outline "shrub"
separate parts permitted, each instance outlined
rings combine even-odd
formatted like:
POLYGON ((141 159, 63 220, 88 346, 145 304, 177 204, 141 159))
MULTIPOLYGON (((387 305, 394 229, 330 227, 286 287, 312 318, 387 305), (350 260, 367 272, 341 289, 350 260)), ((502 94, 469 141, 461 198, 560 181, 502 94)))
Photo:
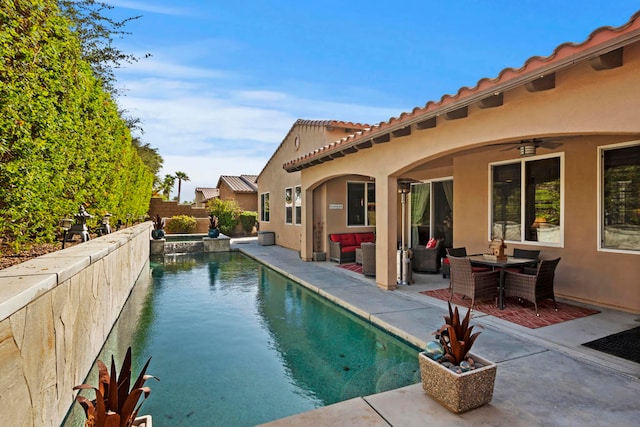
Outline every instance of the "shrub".
POLYGON ((194 232, 197 226, 197 222, 196 218, 192 216, 182 215, 178 215, 172 217, 166 226, 167 230, 171 233, 189 234, 194 232))
POLYGON ((238 204, 235 200, 221 200, 217 198, 207 202, 207 209, 210 214, 217 216, 218 219, 220 232, 226 235, 230 236, 233 230, 238 223, 241 212, 242 212, 238 204))
POLYGON ((240 215, 239 219, 243 229, 247 233, 251 233, 252 230, 257 221, 258 216, 257 212, 247 211, 243 211, 240 215))

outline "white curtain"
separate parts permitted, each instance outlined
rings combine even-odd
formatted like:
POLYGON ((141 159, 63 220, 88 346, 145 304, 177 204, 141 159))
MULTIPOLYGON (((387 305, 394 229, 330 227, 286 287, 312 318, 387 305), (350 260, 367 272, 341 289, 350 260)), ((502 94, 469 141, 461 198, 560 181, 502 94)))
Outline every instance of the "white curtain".
POLYGON ((429 200, 430 194, 430 184, 413 184, 411 187, 411 247, 415 246, 419 243, 418 225, 417 223, 422 217, 429 200))

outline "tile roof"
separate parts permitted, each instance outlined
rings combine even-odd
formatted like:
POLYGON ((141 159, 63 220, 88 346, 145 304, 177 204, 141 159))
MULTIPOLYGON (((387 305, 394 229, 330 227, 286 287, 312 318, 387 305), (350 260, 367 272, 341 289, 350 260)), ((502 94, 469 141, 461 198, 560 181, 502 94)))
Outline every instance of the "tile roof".
POLYGON ((214 198, 219 196, 219 189, 217 188, 206 188, 198 187, 194 190, 197 192, 202 192, 204 201, 206 201, 214 198))
POLYGON ((370 128, 370 125, 366 124, 357 123, 333 120, 319 120, 297 119, 291 127, 281 142, 265 165, 260 174, 264 171, 271 162, 271 161, 297 126, 301 126, 305 125, 309 126, 328 127, 335 127, 349 129, 365 129, 370 128))
POLYGON ((402 133, 402 130, 416 123, 422 123, 439 115, 448 113, 531 82, 570 66, 579 61, 592 59, 634 42, 640 40, 640 12, 636 12, 628 22, 618 27, 603 26, 593 31, 583 43, 566 42, 555 48, 552 54, 545 57, 536 56, 530 57, 521 68, 504 68, 496 78, 483 78, 473 87, 461 87, 455 95, 443 95, 439 101, 428 101, 424 107, 416 107, 410 112, 404 112, 398 117, 393 117, 386 121, 361 130, 355 133, 305 154, 284 164, 283 168, 289 172, 293 172, 358 151, 358 147, 367 148, 378 142, 375 138, 381 138, 380 142, 389 141, 388 135, 393 132, 402 133))
POLYGON ((240 176, 221 176, 219 180, 218 187, 220 187, 220 184, 224 182, 234 193, 257 193, 257 187, 256 183, 257 179, 257 175, 242 175, 240 176))

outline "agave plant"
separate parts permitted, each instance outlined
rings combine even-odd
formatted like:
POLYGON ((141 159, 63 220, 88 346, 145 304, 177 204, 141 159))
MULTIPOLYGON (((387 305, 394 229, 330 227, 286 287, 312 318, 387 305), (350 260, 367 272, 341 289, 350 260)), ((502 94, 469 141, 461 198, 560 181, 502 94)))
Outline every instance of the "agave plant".
POLYGON ((163 230, 165 225, 165 223, 161 216, 158 214, 156 214, 154 221, 154 229, 157 230, 163 230))
POLYGON ((472 333, 474 326, 469 326, 471 309, 469 310, 461 323, 457 306, 454 311, 450 303, 448 304, 449 312, 449 316, 444 316, 445 324, 435 333, 437 338, 440 342, 444 349, 443 359, 447 360, 455 365, 459 365, 462 361, 466 360, 471 349, 480 332, 472 333))
POLYGON ((111 359, 111 371, 109 372, 106 365, 98 359, 97 364, 99 371, 98 388, 88 384, 83 384, 73 387, 74 390, 91 389, 95 391, 95 399, 91 400, 79 394, 76 399, 83 408, 87 419, 84 427, 131 427, 144 401, 150 394, 151 388, 143 386, 147 379, 153 378, 159 381, 159 379, 150 375, 144 375, 152 358, 149 358, 130 389, 132 375, 131 366, 131 348, 129 346, 118 377, 113 355, 111 359))

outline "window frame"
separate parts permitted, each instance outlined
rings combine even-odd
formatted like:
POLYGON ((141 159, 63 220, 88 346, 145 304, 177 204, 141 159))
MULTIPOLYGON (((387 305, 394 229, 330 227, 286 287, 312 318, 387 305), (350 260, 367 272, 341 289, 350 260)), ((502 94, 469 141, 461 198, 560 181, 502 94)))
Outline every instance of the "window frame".
POLYGON ((269 205, 270 193, 268 192, 264 192, 260 194, 260 221, 262 222, 266 222, 266 223, 270 222, 270 212, 269 205), (266 205, 266 209, 265 210, 265 205, 266 205), (266 204, 265 203, 266 200, 266 204))
POLYGON ((285 212, 284 222, 288 225, 293 225, 293 187, 286 187, 284 192, 285 212), (287 202, 287 197, 289 199, 287 202))
POLYGON ((565 152, 560 152, 526 157, 496 162, 490 162, 488 165, 488 213, 487 236, 488 241, 491 241, 493 236, 493 208, 494 204, 493 191, 493 167, 520 163, 520 192, 521 196, 520 201, 520 240, 506 240, 504 241, 516 244, 538 246, 564 248, 565 194, 566 190, 565 177, 565 152), (525 229, 522 225, 526 223, 525 219, 526 213, 526 163, 534 161, 547 159, 558 158, 560 162, 560 218, 559 222, 560 232, 560 237, 559 242, 546 242, 526 240, 525 229))
POLYGON ((293 192, 293 221, 294 225, 298 225, 298 226, 302 224, 302 185, 295 185, 293 192))
POLYGON ((640 146, 640 140, 634 140, 620 143, 598 146, 597 151, 597 218, 597 251, 602 252, 617 253, 621 253, 633 255, 640 255, 640 250, 612 248, 603 246, 604 242, 604 229, 605 225, 604 204, 604 157, 605 151, 617 150, 635 146, 640 146))
POLYGON ((376 204, 375 199, 373 202, 369 202, 368 198, 369 190, 369 185, 374 185, 374 199, 375 197, 375 182, 367 181, 362 181, 350 180, 346 182, 346 213, 345 217, 346 227, 375 227, 375 223, 370 225, 369 220, 369 209, 370 203, 373 203, 373 211, 375 216, 376 208, 376 204), (349 224, 350 213, 349 211, 350 207, 349 198, 349 186, 353 184, 360 184, 364 185, 364 192, 363 190, 364 197, 363 202, 364 220, 364 224, 349 224))

